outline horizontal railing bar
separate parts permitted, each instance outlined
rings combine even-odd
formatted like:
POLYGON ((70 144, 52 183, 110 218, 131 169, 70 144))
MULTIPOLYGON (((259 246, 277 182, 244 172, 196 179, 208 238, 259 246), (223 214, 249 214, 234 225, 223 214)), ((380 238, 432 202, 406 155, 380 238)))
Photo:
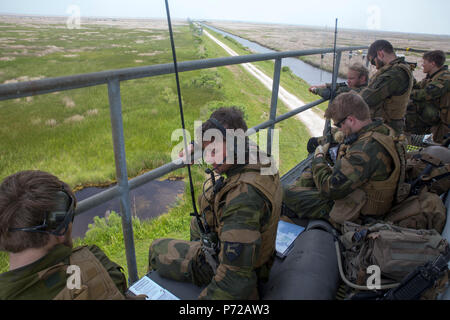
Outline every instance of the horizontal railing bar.
MULTIPOLYGON (((152 170, 134 178, 128 181, 130 191, 151 181, 161 177, 171 172, 184 167, 184 164, 181 159, 177 159, 177 160, 170 162, 152 170)), ((115 186, 107 189, 78 203, 76 208, 75 215, 78 215, 101 204, 117 197, 120 195, 120 186, 115 186)), ((320 99, 313 102, 292 110, 284 114, 279 116, 273 120, 269 120, 249 129, 248 132, 254 133, 271 126, 275 124, 313 107, 325 101, 324 99, 320 99)))
MULTIPOLYGON (((176 160, 154 169, 148 172, 129 180, 128 182, 129 186, 129 190, 134 189, 148 182, 161 177, 184 166, 183 162, 180 160, 176 160)), ((117 197, 120 195, 120 187, 116 185, 116 186, 107 189, 78 203, 76 208, 75 215, 78 215, 101 204, 117 197)))
POLYGON ((269 120, 262 123, 249 129, 249 131, 253 130, 256 132, 263 129, 267 128, 275 124, 291 117, 297 114, 309 109, 322 103, 326 101, 325 99, 320 99, 313 102, 309 103, 297 108, 277 117, 273 120, 269 120))
MULTIPOLYGON (((117 78, 121 81, 136 79, 174 73, 174 68, 173 63, 155 65, 103 71, 91 73, 59 77, 30 81, 4 84, 0 85, 0 100, 5 100, 49 93, 57 91, 69 90, 98 85, 105 84, 112 78, 117 78)), ((183 72, 216 67, 260 61, 310 55, 325 53, 332 53, 334 49, 311 49, 305 50, 254 54, 239 56, 217 58, 180 62, 178 65, 178 71, 183 72)), ((335 49, 337 52, 364 49, 368 47, 343 47, 335 49)))

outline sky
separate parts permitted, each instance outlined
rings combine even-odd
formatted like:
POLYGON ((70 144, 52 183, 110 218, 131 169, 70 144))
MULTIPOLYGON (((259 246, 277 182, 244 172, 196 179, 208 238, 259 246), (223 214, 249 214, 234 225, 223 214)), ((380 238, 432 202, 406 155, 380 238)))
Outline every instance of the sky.
MULTIPOLYGON (((409 33, 421 33, 450 35, 450 20, 448 15, 450 11, 450 1, 446 0, 320 0, 314 1, 310 0, 168 0, 172 19, 179 18, 222 20, 303 25, 325 27, 334 27, 335 18, 338 18, 338 27, 343 28, 404 32, 409 33)), ((166 18, 165 4, 164 0, 13 0, 0 0, 0 14, 21 14, 69 16, 80 13, 81 24, 83 17, 166 18)))

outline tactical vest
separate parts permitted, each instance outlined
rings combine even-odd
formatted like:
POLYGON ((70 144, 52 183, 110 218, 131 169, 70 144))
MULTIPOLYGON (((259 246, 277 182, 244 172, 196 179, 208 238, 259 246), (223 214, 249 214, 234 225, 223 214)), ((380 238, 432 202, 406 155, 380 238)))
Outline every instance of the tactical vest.
MULTIPOLYGON (((405 165, 399 154, 395 139, 393 130, 389 127, 389 135, 385 135, 375 131, 368 131, 359 136, 358 141, 373 139, 380 143, 388 152, 393 161, 394 168, 388 179, 381 181, 370 180, 360 188, 366 193, 367 201, 360 211, 361 215, 376 216, 380 216, 384 215, 389 211, 396 200, 397 192, 399 188, 399 181, 403 182, 404 180, 401 181, 401 175, 404 175, 405 165)), ((346 152, 340 152, 338 157, 343 157, 346 152)))
MULTIPOLYGON (((81 272, 81 289, 68 289, 67 286, 55 296, 53 300, 123 300, 125 299, 123 295, 118 289, 108 273, 101 263, 89 249, 85 246, 73 250, 72 254, 69 259, 71 265, 75 265, 79 267, 81 272)), ((69 265, 61 263, 39 272, 40 277, 62 270, 66 272, 69 265)))
POLYGON ((402 95, 389 97, 377 105, 371 108, 371 114, 372 118, 380 117, 384 119, 388 125, 391 121, 396 121, 401 120, 404 118, 412 89, 413 83, 413 77, 409 65, 401 61, 399 61, 393 64, 388 64, 379 69, 370 81, 369 88, 377 79, 380 76, 384 73, 393 68, 399 68, 403 70, 408 74, 409 78, 409 83, 408 88, 402 95))
MULTIPOLYGON (((261 175, 261 165, 246 165, 243 171, 233 175, 224 181, 224 185, 214 197, 214 199, 210 205, 203 195, 200 200, 200 204, 201 212, 205 213, 206 221, 212 230, 218 233, 222 227, 218 222, 222 211, 220 207, 221 202, 225 200, 227 193, 241 184, 248 184, 252 186, 264 195, 270 203, 272 208, 270 219, 260 230, 261 236, 261 246, 259 258, 254 267, 259 268, 270 260, 275 250, 275 244, 277 227, 281 211, 282 195, 282 188, 278 173, 274 175, 261 175)), ((207 194, 207 197, 211 199, 212 191, 212 187, 207 194)))
POLYGON ((450 117, 450 110, 449 112, 450 104, 450 73, 446 67, 442 70, 435 75, 434 75, 430 81, 440 81, 439 85, 441 89, 445 87, 448 89, 445 94, 434 102, 438 105, 440 110, 440 117, 441 123, 431 128, 431 131, 433 135, 433 140, 438 143, 442 142, 444 137, 449 133, 450 117))

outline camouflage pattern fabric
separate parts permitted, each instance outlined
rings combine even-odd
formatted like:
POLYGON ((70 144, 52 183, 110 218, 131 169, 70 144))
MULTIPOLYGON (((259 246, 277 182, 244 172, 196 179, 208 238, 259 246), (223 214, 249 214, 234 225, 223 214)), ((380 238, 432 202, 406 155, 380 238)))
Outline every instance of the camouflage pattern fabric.
POLYGON ((409 105, 408 105, 406 117, 406 132, 414 134, 430 134, 432 126, 438 125, 441 120, 441 98, 449 94, 450 88, 450 73, 447 64, 433 74, 428 76, 421 81, 415 84, 411 93, 411 100, 409 105))
MULTIPOLYGON (((399 97, 405 94, 409 90, 411 89, 410 84, 410 77, 413 76, 400 67, 396 66, 401 63, 406 64, 403 57, 396 59, 389 64, 393 66, 384 70, 386 71, 380 70, 369 83, 368 87, 362 90, 360 94, 370 108, 372 117, 383 117, 383 104, 389 99, 393 97, 399 97)), ((391 120, 387 120, 387 124, 399 133, 403 132, 404 122, 403 120, 391 120)), ((406 99, 404 105, 393 106, 400 111, 403 107, 406 111, 407 100, 406 99)))
MULTIPOLYGON (((54 298, 66 285, 67 279, 70 276, 62 270, 54 273, 48 272, 44 275, 39 272, 60 263, 69 264, 69 258, 72 252, 71 248, 61 244, 55 246, 47 255, 35 262, 26 266, 0 274, 0 300, 49 300, 54 298)), ((125 294, 127 286, 125 277, 122 267, 111 261, 97 246, 93 245, 88 248, 102 264, 121 293, 125 294)))
MULTIPOLYGON (((220 204, 219 211, 216 215, 218 228, 213 226, 210 218, 206 219, 209 223, 212 232, 218 238, 219 250, 217 257, 218 266, 215 272, 208 263, 200 241, 195 241, 201 237, 196 220, 192 219, 191 228, 191 241, 186 241, 171 239, 158 239, 151 244, 149 255, 149 266, 163 276, 180 281, 188 281, 200 286, 207 285, 198 298, 203 299, 250 299, 258 297, 257 288, 258 282, 268 276, 270 269, 271 261, 256 269, 255 265, 261 253, 262 240, 261 235, 264 227, 270 219, 272 212, 270 203, 264 195, 251 185, 242 182, 227 192, 220 204)), ((237 167, 227 172, 228 177, 224 182, 224 188, 231 177, 246 168, 237 167)), ((276 228, 270 231, 276 233, 276 228)))
MULTIPOLYGON (((342 199, 355 190, 361 187, 370 180, 381 181, 386 180, 390 175, 393 170, 393 165, 392 158, 384 147, 374 139, 362 140, 357 137, 355 141, 347 145, 341 145, 340 152, 340 157, 332 168, 323 157, 313 158, 310 173, 306 172, 295 185, 287 187, 284 191, 284 202, 292 211, 296 212, 299 218, 316 218, 328 219, 334 200, 342 199), (312 186, 311 178, 314 182, 314 186, 312 186)), ((358 132, 358 137, 364 133, 370 131, 375 131, 386 135, 390 130, 379 121, 375 121, 363 128, 358 132)))
POLYGON ((283 200, 286 206, 297 214, 299 218, 314 219, 329 219, 328 215, 334 203, 334 202, 321 196, 315 185, 311 168, 307 168, 303 172, 299 179, 291 186, 284 189, 283 200))
POLYGON ((156 240, 151 244, 149 258, 149 263, 152 268, 158 271, 161 276, 179 281, 191 282, 199 286, 204 286, 208 284, 214 275, 214 271, 206 262, 204 254, 201 249, 201 245, 200 241, 185 241, 165 238, 156 240))
MULTIPOLYGON (((346 92, 350 92, 350 91, 359 93, 360 92, 366 87, 367 87, 367 83, 359 87, 355 88, 351 88, 345 83, 337 83, 336 90, 336 96, 342 93, 346 92)), ((331 95, 331 84, 327 83, 325 88, 317 88, 316 94, 327 100, 330 99, 331 95)))

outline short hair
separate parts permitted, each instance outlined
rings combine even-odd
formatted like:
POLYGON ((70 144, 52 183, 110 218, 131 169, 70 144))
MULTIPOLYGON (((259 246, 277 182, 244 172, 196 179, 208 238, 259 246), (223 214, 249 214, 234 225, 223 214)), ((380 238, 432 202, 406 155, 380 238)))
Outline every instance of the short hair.
POLYGON ((363 75, 366 79, 366 82, 369 78, 369 70, 361 63, 357 62, 349 66, 349 70, 351 70, 357 72, 360 79, 363 75))
POLYGON ((441 50, 433 50, 435 51, 431 51, 424 53, 423 58, 431 62, 433 62, 435 63, 437 67, 441 67, 444 65, 446 58, 446 57, 445 53, 441 50))
POLYGON ((352 115, 359 120, 364 121, 370 119, 370 113, 369 108, 367 104, 361 96, 355 93, 351 92, 346 92, 338 95, 329 106, 325 113, 325 117, 328 119, 333 119, 333 121, 338 122, 344 119, 348 116, 352 115))
MULTIPOLYGON (((216 110, 211 114, 210 118, 214 119, 220 123, 225 129, 242 129, 245 133, 247 130, 247 125, 244 119, 244 113, 239 108, 235 106, 229 107, 222 107, 216 110)), ((202 125, 202 135, 209 129, 219 129, 215 123, 207 119, 202 125)))
POLYGON ((389 41, 385 40, 377 40, 371 44, 368 50, 368 56, 372 57, 372 58, 376 56, 378 51, 382 50, 389 54, 394 53, 394 49, 392 45, 389 41))
POLYGON ((0 250, 15 253, 20 252, 29 248, 40 248, 46 245, 49 240, 49 235, 45 233, 18 231, 9 232, 9 228, 21 228, 37 226, 42 224, 47 213, 56 209, 58 205, 58 199, 56 195, 63 187, 73 198, 76 202, 74 195, 69 186, 50 173, 36 170, 29 170, 15 173, 4 179, 0 186, 0 250))

